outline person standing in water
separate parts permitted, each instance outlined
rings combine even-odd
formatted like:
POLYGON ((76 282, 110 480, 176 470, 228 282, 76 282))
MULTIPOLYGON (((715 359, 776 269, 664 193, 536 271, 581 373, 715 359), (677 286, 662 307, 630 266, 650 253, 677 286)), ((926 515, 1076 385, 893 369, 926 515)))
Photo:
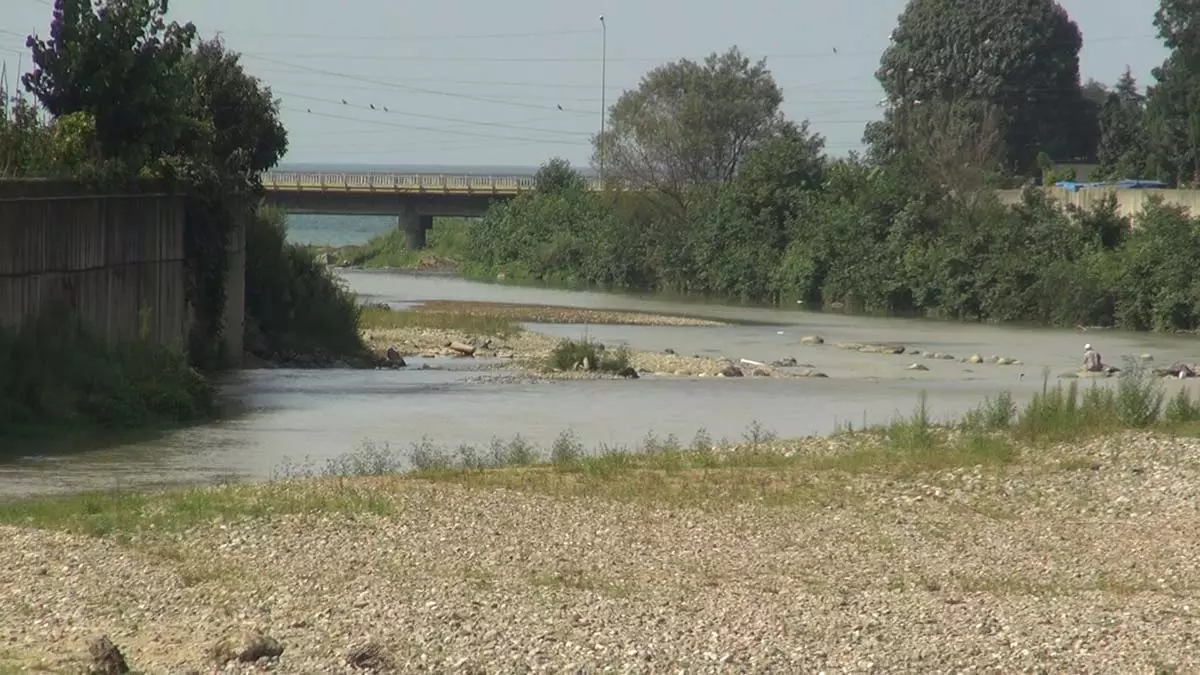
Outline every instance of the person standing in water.
POLYGON ((1083 362, 1085 371, 1090 372, 1100 372, 1104 370, 1101 355, 1089 344, 1085 344, 1085 349, 1083 362))

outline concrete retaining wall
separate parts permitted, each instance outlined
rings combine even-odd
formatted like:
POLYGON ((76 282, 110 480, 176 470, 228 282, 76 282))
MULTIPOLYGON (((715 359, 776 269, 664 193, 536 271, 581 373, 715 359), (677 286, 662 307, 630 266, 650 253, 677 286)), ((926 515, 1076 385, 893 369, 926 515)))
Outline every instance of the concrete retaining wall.
POLYGON ((185 297, 186 277, 184 254, 184 197, 169 193, 157 184, 142 184, 114 193, 95 192, 70 181, 0 181, 0 326, 15 328, 53 303, 64 302, 101 336, 115 341, 143 335, 165 344, 185 345, 189 319, 185 297))
MULTIPOLYGON (((1075 192, 1059 188, 1044 188, 1045 193, 1057 202, 1074 206, 1089 210, 1100 204, 1106 194, 1115 192, 1119 211, 1122 215, 1133 216, 1141 211, 1152 195, 1159 195, 1166 204, 1182 206, 1191 212, 1193 216, 1200 216, 1200 190, 1168 189, 1114 189, 1092 188, 1075 192)), ((998 192, 1001 202, 1009 204, 1020 202, 1021 190, 1000 190, 998 192)))

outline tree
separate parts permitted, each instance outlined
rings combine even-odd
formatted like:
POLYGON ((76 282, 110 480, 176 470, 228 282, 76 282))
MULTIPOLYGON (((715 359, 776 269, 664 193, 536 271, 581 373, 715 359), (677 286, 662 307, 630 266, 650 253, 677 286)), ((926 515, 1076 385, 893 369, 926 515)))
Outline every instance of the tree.
POLYGON ((177 155, 191 157, 193 162, 210 163, 228 189, 258 191, 260 174, 276 165, 287 150, 287 133, 278 117, 278 101, 274 99, 269 88, 242 68, 239 54, 227 50, 219 39, 199 42, 194 52, 189 53, 181 69, 189 90, 187 98, 192 104, 191 119, 180 139, 177 155))
POLYGON ((543 164, 535 174, 535 188, 537 192, 547 194, 560 194, 570 191, 581 191, 587 188, 586 181, 580 173, 572 168, 569 161, 560 157, 555 157, 543 164))
POLYGON ((1118 179, 1144 177, 1146 168, 1145 98, 1140 92, 1131 71, 1128 67, 1107 97, 1100 113, 1101 139, 1096 153, 1105 177, 1118 179))
POLYGON ((1080 89, 1078 53, 1083 42, 1078 28, 1062 7, 1052 0, 1000 0, 984 3, 961 0, 910 0, 892 35, 892 44, 883 52, 877 76, 892 104, 885 120, 868 130, 865 139, 885 147, 873 149, 875 155, 888 156, 911 138, 907 115, 916 105, 974 102, 995 108, 999 116, 1004 160, 1010 170, 1021 173, 1032 169, 1039 150, 1058 158, 1075 157, 1086 153, 1087 135, 1079 122, 1085 110, 1080 89))
POLYGON ((51 115, 59 117, 82 111, 94 118, 95 138, 100 156, 130 171, 138 171, 153 159, 170 153, 187 123, 187 104, 181 90, 183 83, 180 73, 195 35, 193 24, 166 23, 167 0, 99 0, 94 8, 89 0, 55 0, 50 41, 30 36, 27 41, 36 68, 21 79, 51 115))
POLYGON ((1192 0, 1162 0, 1154 22, 1161 39, 1172 52, 1160 67, 1152 71, 1157 83, 1148 89, 1145 119, 1150 149, 1150 163, 1157 168, 1160 177, 1173 182, 1192 183, 1200 181, 1200 4, 1192 0))
POLYGON ((607 177, 652 187, 684 206, 688 188, 702 183, 727 183, 738 173, 748 153, 777 130, 783 119, 779 109, 783 97, 764 61, 752 63, 735 47, 722 54, 713 53, 700 63, 685 59, 657 67, 643 77, 637 89, 626 91, 610 109, 607 127, 594 141, 596 149, 593 162, 603 163, 607 177))

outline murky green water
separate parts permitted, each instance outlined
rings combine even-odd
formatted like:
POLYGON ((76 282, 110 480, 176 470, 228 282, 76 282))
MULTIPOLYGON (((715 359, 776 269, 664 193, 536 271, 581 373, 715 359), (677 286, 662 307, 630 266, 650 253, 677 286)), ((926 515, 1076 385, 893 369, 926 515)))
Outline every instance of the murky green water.
POLYGON ((534 326, 539 330, 564 337, 586 334, 609 343, 626 343, 639 348, 768 361, 791 356, 828 374, 830 379, 672 379, 647 377, 636 381, 560 382, 516 385, 472 382, 474 374, 455 361, 456 370, 348 371, 259 370, 236 373, 224 383, 224 393, 250 407, 249 415, 109 449, 28 457, 0 466, 0 495, 209 481, 230 478, 266 478, 288 461, 322 461, 370 441, 404 449, 425 437, 451 446, 519 435, 546 445, 560 432, 570 428, 587 444, 630 444, 651 432, 689 439, 701 427, 714 437, 738 438, 753 420, 785 436, 829 432, 841 422, 880 422, 911 410, 924 390, 936 416, 955 416, 1003 388, 1024 399, 1040 387, 1043 366, 1060 373, 1079 364, 1084 342, 1092 342, 1110 363, 1121 364, 1121 355, 1153 354, 1157 363, 1200 360, 1200 342, 1193 338, 1118 333, 995 327, 914 320, 883 319, 771 309, 687 304, 628 296, 483 284, 445 277, 347 271, 350 286, 369 300, 401 304, 430 300, 500 301, 680 313, 769 324, 710 328, 617 326, 534 326), (799 344, 800 337, 817 333, 829 341, 892 342, 964 356, 997 354, 1023 360, 1024 366, 967 365, 902 356, 873 355, 799 344), (929 373, 905 370, 915 360, 929 366, 929 373))

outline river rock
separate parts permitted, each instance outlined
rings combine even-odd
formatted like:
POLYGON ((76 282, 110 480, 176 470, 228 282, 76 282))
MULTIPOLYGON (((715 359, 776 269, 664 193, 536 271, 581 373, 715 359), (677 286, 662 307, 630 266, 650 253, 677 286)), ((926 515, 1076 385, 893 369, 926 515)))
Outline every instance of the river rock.
POLYGON ((381 644, 372 642, 352 649, 346 655, 346 665, 356 669, 377 672, 393 672, 396 667, 392 658, 381 644))
POLYGON ((245 663, 252 663, 264 658, 276 658, 283 654, 285 647, 277 640, 259 631, 250 631, 240 635, 227 637, 214 644, 210 651, 213 661, 221 665, 234 661, 239 661, 245 663))
POLYGON ((907 370, 914 371, 929 371, 929 368, 921 364, 917 363, 913 363, 907 367, 907 370))
POLYGON ((1165 368, 1157 368, 1152 371, 1155 375, 1162 377, 1172 377, 1182 379, 1196 376, 1196 367, 1180 362, 1175 362, 1165 368))
POLYGON ((1155 360, 1152 355, 1148 353, 1144 353, 1139 356, 1140 360, 1146 362, 1151 362, 1155 360))
POLYGON ((773 361, 771 365, 775 367, 796 367, 798 364, 796 359, 789 357, 784 359, 773 361))
POLYGON ((1108 378, 1112 376, 1115 371, 1106 370, 1097 372, 1080 370, 1081 371, 1073 371, 1060 374, 1058 378, 1065 379, 1093 379, 1108 378))
POLYGON ((810 345, 821 345, 825 343, 824 338, 818 335, 811 335, 809 336, 805 336, 800 339, 801 344, 810 345))
POLYGON ((103 635, 90 642, 88 648, 91 663, 87 672, 96 675, 124 675, 131 671, 123 655, 107 636, 103 635))
POLYGON ((976 353, 967 358, 966 363, 977 364, 983 363, 984 359, 980 355, 976 353))
POLYGON ((744 375, 743 371, 737 367, 732 365, 728 365, 721 370, 717 375, 724 377, 743 377, 744 375))
POLYGON ((1011 358, 1003 357, 998 357, 995 363, 998 365, 1012 365, 1016 364, 1016 360, 1011 358))
POLYGON ((799 374, 798 377, 817 378, 828 378, 828 375, 822 372, 816 371, 810 369, 799 374))
POLYGON ((407 365, 403 358, 395 346, 389 346, 385 354, 386 360, 391 367, 403 367, 407 365))
POLYGON ((889 354, 894 355, 903 354, 907 348, 903 345, 887 344, 864 344, 857 350, 862 353, 875 354, 889 354))
POLYGON ((937 352, 926 351, 923 356, 928 359, 943 360, 955 360, 955 357, 953 355, 937 352))
POLYGON ((763 368, 756 368, 752 371, 752 375, 756 377, 769 377, 772 375, 770 371, 763 368))

